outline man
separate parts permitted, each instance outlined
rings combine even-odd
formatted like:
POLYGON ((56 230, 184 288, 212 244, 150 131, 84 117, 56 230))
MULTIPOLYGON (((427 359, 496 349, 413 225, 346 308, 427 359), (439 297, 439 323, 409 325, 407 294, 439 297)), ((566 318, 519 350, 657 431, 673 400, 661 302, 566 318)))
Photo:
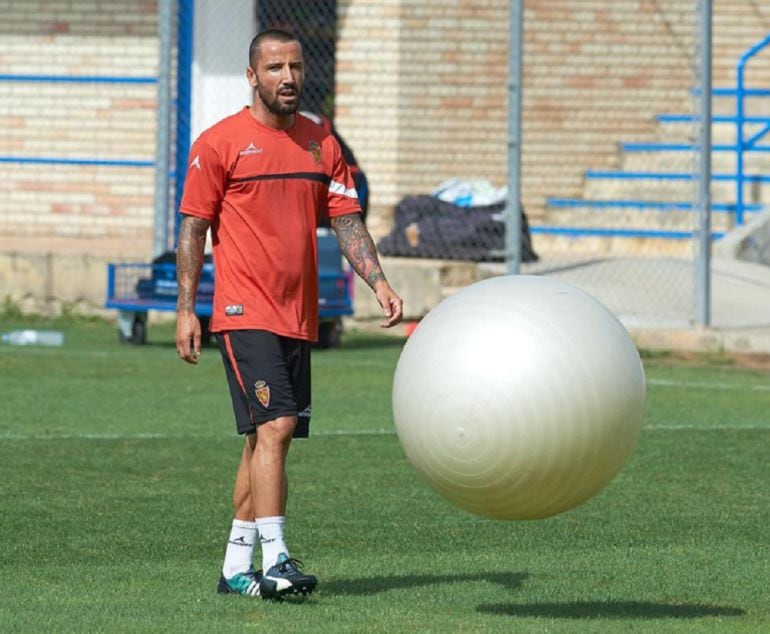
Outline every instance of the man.
POLYGON ((402 302, 384 277, 372 239, 360 218, 360 210, 349 169, 333 136, 298 113, 304 74, 302 48, 294 35, 271 29, 256 36, 250 44, 247 78, 254 91, 253 104, 205 131, 192 145, 185 189, 180 208, 182 216, 177 255, 179 296, 176 341, 179 357, 195 365, 200 355, 201 328, 194 310, 207 230, 211 228, 215 269, 215 291, 210 328, 217 336, 231 393, 238 432, 246 437, 233 492, 235 512, 218 591, 280 600, 284 595, 313 592, 317 578, 301 571, 299 562, 291 557, 283 536, 288 485, 284 466, 292 437, 307 437, 310 415, 309 345, 318 335, 318 287, 315 238, 318 219, 327 213, 343 253, 357 273, 369 284, 384 312, 383 327, 392 327, 402 319, 402 302), (262 546, 262 569, 254 571, 251 551, 258 535, 262 546))

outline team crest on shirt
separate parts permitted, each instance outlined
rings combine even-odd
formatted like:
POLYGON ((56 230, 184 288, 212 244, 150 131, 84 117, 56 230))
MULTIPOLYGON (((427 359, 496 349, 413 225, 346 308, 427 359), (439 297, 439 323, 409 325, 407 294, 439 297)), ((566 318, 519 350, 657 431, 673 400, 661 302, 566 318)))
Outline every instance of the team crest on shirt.
POLYGON ((308 149, 314 161, 317 165, 321 165, 321 148, 319 144, 315 140, 311 140, 308 144, 308 149))
POLYGON ((255 390, 255 394, 261 404, 265 407, 269 407, 270 397, 270 388, 264 380, 257 380, 254 385, 255 390))

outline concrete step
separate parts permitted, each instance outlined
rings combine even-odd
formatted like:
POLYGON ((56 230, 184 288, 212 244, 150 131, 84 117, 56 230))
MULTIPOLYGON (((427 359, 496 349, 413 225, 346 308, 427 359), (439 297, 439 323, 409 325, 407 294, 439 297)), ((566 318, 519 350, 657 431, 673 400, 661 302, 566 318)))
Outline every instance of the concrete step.
POLYGON ((683 234, 677 237, 670 236, 656 237, 652 233, 645 235, 638 233, 625 234, 578 231, 569 231, 567 227, 559 233, 542 227, 533 227, 532 239, 533 247, 543 260, 552 260, 570 256, 625 256, 636 255, 648 257, 692 257, 694 242, 691 234, 683 234))
MULTIPOLYGON (((577 209, 550 209, 544 225, 554 228, 550 232, 557 233, 556 228, 568 227, 575 230, 574 233, 592 233, 598 235, 607 235, 613 233, 620 237, 661 238, 682 239, 684 233, 691 233, 697 228, 698 216, 694 211, 668 211, 650 210, 640 211, 618 208, 607 208, 600 211, 575 208, 577 209)), ((711 230, 720 233, 730 231, 735 225, 735 215, 724 213, 713 213, 711 217, 711 230)))
MULTIPOLYGON (((770 116, 770 89, 760 88, 750 88, 744 103, 744 114, 747 116, 757 117, 770 116)), ((731 88, 715 88, 713 91, 712 108, 712 115, 717 116, 728 116, 735 115, 736 111, 736 101, 735 90, 731 88)))
MULTIPOLYGON (((687 172, 696 169, 699 157, 693 145, 688 143, 623 143, 621 147, 621 167, 622 171, 639 172, 645 171, 654 172, 687 172)), ((712 171, 716 173, 735 173, 737 165, 737 155, 734 144, 715 144, 712 149, 711 162, 712 171)), ((754 174, 770 174, 770 145, 763 144, 743 153, 744 171, 754 174)))
MULTIPOLYGON (((546 207, 551 208, 584 208, 598 210, 609 208, 617 208, 637 210, 686 211, 690 210, 694 207, 691 201, 682 202, 666 201, 645 201, 616 199, 612 200, 583 199, 569 198, 558 198, 554 197, 546 200, 546 207)), ((735 203, 712 203, 712 212, 717 213, 735 213, 735 203)), ((756 204, 746 205, 747 212, 758 212, 762 211, 762 205, 756 204)))
MULTIPOLYGON (((657 124, 657 140, 664 142, 691 142, 697 133, 694 120, 698 117, 691 114, 661 114, 656 117, 657 124)), ((728 115, 716 115, 712 117, 712 143, 734 144, 737 137, 736 132, 737 128, 734 113, 728 115)), ((770 113, 763 116, 748 116, 744 123, 744 138, 748 138, 770 123, 770 113)))
MULTIPOLYGON (((608 203, 601 205, 590 204, 597 201, 589 201, 581 206, 580 201, 556 200, 548 202, 546 224, 558 227, 562 226, 591 229, 600 228, 609 228, 621 231, 659 232, 692 232, 697 226, 698 212, 687 204, 660 203, 645 205, 624 205, 622 201, 601 201, 608 203)), ((712 210, 711 221, 712 230, 722 232, 731 230, 736 224, 734 210, 724 205, 718 205, 712 210)), ((762 207, 752 206, 744 212, 746 221, 758 213, 762 207)))
MULTIPOLYGON (((692 173, 684 172, 668 173, 588 170, 585 175, 584 198, 604 200, 613 199, 650 201, 663 200, 681 202, 693 200, 697 193, 697 183, 692 173)), ((744 186, 745 203, 770 203, 770 175, 748 176, 744 186)), ((733 203, 735 199, 735 175, 727 173, 714 173, 711 190, 713 202, 722 203, 733 203)))
MULTIPOLYGON (((691 256, 697 228, 697 215, 690 209, 698 195, 696 138, 697 132, 697 114, 662 114, 657 117, 657 142, 620 143, 618 157, 619 170, 589 170, 584 174, 583 201, 551 199, 546 203, 546 218, 532 223, 533 243, 537 251, 618 255, 629 254, 691 256)), ((713 90, 712 109, 712 238, 718 240, 735 226, 734 204, 736 197, 736 92, 728 87, 713 90)), ((743 190, 746 221, 761 210, 761 204, 770 204, 770 132, 753 151, 744 154, 744 169, 749 172, 743 190)), ((744 139, 750 138, 770 124, 770 89, 750 89, 744 105, 744 139)), ((697 107, 697 95, 693 93, 693 107, 697 107)))
MULTIPOLYGON (((627 201, 584 201, 565 199, 548 199, 547 204, 547 217, 545 221, 532 223, 533 244, 539 254, 551 257, 557 254, 569 254, 621 256, 628 255, 691 257, 698 237, 698 213, 689 209, 690 203, 627 201)), ((711 223, 712 239, 717 242, 734 229, 736 224, 733 206, 717 203, 712 210, 711 223)), ((744 222, 748 222, 762 212, 762 206, 752 205, 745 210, 744 222)))
MULTIPOLYGON (((404 320, 419 319, 442 300, 448 293, 443 289, 454 289, 467 286, 479 280, 477 262, 435 259, 383 256, 381 260, 393 288, 398 289, 404 302, 404 320)), ((359 276, 354 276, 353 288, 355 319, 382 319, 382 310, 371 290, 359 276)))
MULTIPOLYGON (((656 129, 656 140, 660 142, 679 143, 687 143, 691 142, 695 139, 698 132, 693 122, 685 119, 668 122, 658 122, 656 129)), ((733 143, 735 139, 735 123, 712 123, 712 143, 733 143)))

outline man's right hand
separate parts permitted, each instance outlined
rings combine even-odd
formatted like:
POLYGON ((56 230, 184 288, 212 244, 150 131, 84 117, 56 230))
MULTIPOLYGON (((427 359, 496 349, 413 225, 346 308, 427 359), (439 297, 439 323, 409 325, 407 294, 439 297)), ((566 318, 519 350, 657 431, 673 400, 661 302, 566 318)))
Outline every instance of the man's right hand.
POLYGON ((201 328, 199 319, 195 313, 184 311, 178 313, 176 329, 176 345, 178 354, 181 359, 191 364, 197 364, 201 351, 201 328))
POLYGON ((179 357, 188 363, 197 364, 201 351, 201 328, 199 320, 195 313, 195 299, 203 263, 206 236, 210 223, 203 218, 182 214, 177 249, 177 278, 178 286, 176 344, 179 357))

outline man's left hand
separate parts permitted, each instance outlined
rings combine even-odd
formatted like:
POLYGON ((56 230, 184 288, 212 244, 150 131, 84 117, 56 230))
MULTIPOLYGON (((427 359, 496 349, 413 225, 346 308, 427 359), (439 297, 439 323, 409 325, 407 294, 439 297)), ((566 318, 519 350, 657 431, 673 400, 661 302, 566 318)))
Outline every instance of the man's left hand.
POLYGON ((377 300, 382 308, 385 319, 379 324, 383 328, 389 328, 397 324, 402 320, 403 314, 403 301, 395 292, 385 280, 377 283, 374 290, 377 300))

